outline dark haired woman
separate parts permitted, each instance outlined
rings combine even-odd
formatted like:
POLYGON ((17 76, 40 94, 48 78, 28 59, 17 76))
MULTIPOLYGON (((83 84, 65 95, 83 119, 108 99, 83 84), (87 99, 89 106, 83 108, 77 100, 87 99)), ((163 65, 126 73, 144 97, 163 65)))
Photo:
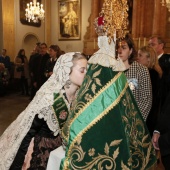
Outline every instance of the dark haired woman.
POLYGON ((14 61, 15 66, 14 77, 14 78, 19 79, 19 82, 21 90, 21 94, 23 95, 26 94, 24 95, 29 95, 28 90, 28 85, 29 71, 28 60, 26 56, 25 55, 25 51, 24 49, 20 49, 17 56, 16 57, 14 61))
POLYGON ((119 40, 118 45, 118 55, 122 60, 124 63, 126 68, 125 72, 124 72, 128 80, 129 85, 136 100, 139 108, 142 114, 144 120, 146 121, 146 119, 150 111, 152 104, 152 93, 151 82, 149 73, 148 68, 142 65, 135 61, 137 56, 137 52, 136 52, 134 43, 132 38, 128 35, 126 35, 124 39, 119 40))
POLYGON ((62 52, 59 47, 58 45, 51 45, 49 48, 49 53, 50 57, 47 61, 46 66, 45 77, 46 75, 47 79, 52 75, 54 66, 57 60, 62 53, 62 52))

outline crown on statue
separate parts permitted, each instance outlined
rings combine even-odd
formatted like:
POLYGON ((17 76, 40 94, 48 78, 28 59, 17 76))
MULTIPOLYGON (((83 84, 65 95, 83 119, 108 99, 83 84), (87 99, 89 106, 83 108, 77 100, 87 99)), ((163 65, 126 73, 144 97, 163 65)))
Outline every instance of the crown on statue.
POLYGON ((112 38, 113 40, 114 35, 117 35, 117 38, 122 38, 125 36, 128 23, 128 12, 127 14, 128 9, 127 0, 104 0, 103 6, 101 12, 99 13, 99 17, 96 18, 94 22, 96 32, 99 36, 103 35, 107 35, 109 38, 110 43, 112 38))

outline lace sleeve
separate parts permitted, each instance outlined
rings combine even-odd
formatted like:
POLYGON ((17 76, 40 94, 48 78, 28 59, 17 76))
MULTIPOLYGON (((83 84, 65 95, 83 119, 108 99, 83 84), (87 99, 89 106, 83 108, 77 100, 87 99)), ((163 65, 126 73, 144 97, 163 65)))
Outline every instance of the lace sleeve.
POLYGON ((54 136, 57 136, 59 132, 60 129, 59 126, 57 119, 57 118, 54 111, 52 106, 47 106, 49 107, 45 107, 41 109, 39 115, 38 113, 38 117, 41 119, 43 118, 46 122, 49 128, 53 133, 54 131, 54 136))

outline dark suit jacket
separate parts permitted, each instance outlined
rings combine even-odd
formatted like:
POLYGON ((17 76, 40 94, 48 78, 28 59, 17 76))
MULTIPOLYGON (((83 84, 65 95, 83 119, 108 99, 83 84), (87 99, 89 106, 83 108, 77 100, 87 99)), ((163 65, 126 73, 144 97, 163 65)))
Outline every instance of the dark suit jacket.
POLYGON ((170 155, 170 55, 168 54, 163 54, 159 60, 158 60, 161 67, 163 71, 163 75, 161 79, 160 91, 161 105, 161 111, 159 117, 159 118, 156 129, 157 130, 160 132, 159 144, 161 155, 164 156, 170 155))
POLYGON ((159 61, 159 64, 162 69, 163 73, 163 75, 161 81, 160 92, 161 104, 161 108, 162 108, 166 99, 167 95, 170 90, 170 54, 163 54, 158 61, 159 61))
POLYGON ((159 143, 160 151, 162 156, 170 155, 170 91, 169 93, 163 106, 163 107, 160 120, 159 120, 156 130, 158 130, 160 133, 159 143))
POLYGON ((36 57, 36 61, 34 62, 38 65, 36 65, 35 82, 37 82, 37 90, 44 84, 47 79, 46 75, 45 77, 45 72, 46 64, 48 60, 50 57, 48 53, 46 53, 46 54, 42 56, 43 55, 38 55, 40 56, 36 57))
POLYGON ((157 71, 153 69, 149 69, 150 79, 151 77, 152 91, 152 106, 146 121, 146 124, 150 133, 151 137, 153 134, 154 129, 155 131, 156 123, 157 123, 160 110, 160 96, 159 98, 160 91, 159 93, 160 85, 160 80, 159 75, 157 71))

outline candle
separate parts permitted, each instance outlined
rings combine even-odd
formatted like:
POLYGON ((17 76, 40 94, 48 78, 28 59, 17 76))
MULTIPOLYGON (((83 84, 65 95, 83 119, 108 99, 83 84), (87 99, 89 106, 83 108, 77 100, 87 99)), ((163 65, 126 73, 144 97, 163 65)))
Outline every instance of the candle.
POLYGON ((146 38, 144 36, 144 47, 146 44, 146 38))
POLYGON ((140 48, 140 38, 139 36, 138 43, 138 48, 140 48))
POLYGON ((94 51, 95 49, 95 37, 94 39, 94 51))
POLYGON ((114 42, 116 45, 116 30, 114 33, 114 42))

